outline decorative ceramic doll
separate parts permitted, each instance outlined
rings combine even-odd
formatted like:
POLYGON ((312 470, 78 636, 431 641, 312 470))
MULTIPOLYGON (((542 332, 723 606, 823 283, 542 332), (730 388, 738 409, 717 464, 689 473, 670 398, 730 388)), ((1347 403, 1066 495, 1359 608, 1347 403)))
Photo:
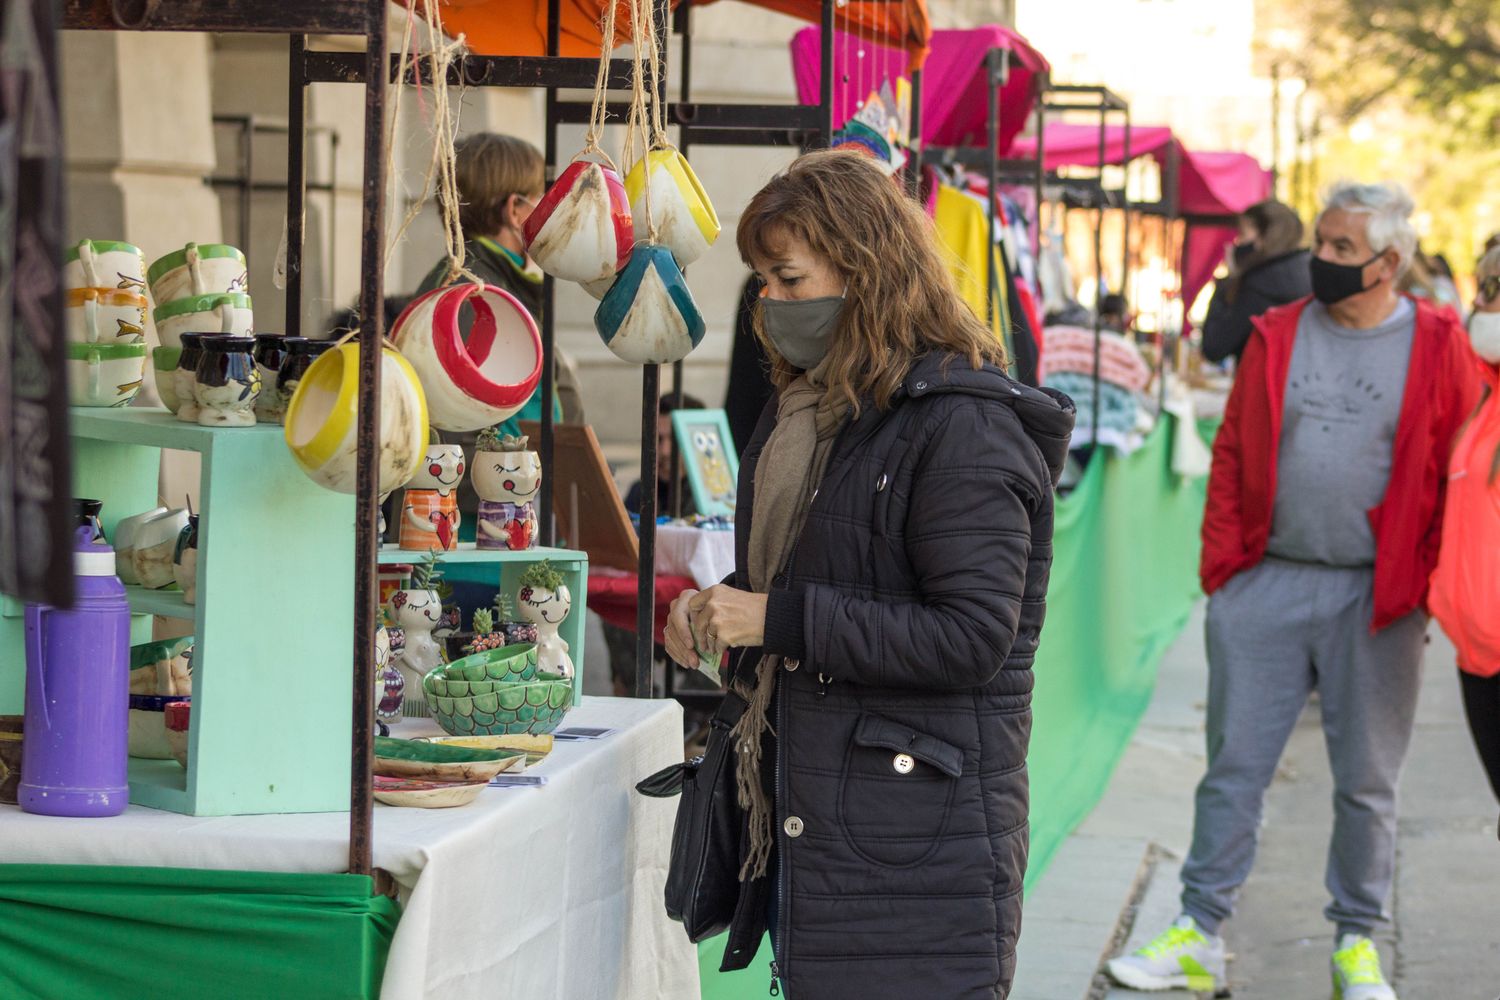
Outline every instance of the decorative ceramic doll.
POLYGON ((441 597, 435 588, 440 576, 434 552, 431 557, 412 571, 411 588, 396 591, 391 597, 390 612, 397 625, 402 629, 404 642, 398 659, 393 653, 393 660, 403 676, 406 686, 420 692, 424 675, 444 662, 442 647, 432 634, 442 615, 441 597))
POLYGON ((262 382, 251 353, 255 342, 252 337, 221 336, 204 339, 201 344, 202 354, 197 366, 193 392, 199 409, 197 423, 207 426, 252 426, 256 424, 255 403, 261 392, 262 382))
POLYGON ((199 514, 191 513, 188 515, 189 523, 178 534, 173 560, 173 577, 178 587, 182 590, 184 602, 191 605, 196 603, 196 566, 199 544, 199 514))
POLYGON ((522 578, 519 596, 519 605, 522 616, 536 624, 539 668, 542 672, 557 674, 572 679, 574 667, 568 652, 568 643, 558 635, 558 629, 571 610, 572 602, 570 591, 562 580, 562 575, 551 567, 549 561, 544 560, 528 569, 522 578))
POLYGON ((392 662, 392 643, 390 634, 385 627, 377 626, 375 632, 374 684, 375 688, 375 717, 380 736, 389 735, 388 725, 401 720, 404 697, 405 680, 401 672, 392 662))
POLYGON ((425 461, 413 479, 406 485, 400 528, 400 548, 418 550, 453 550, 457 544, 460 515, 457 503, 457 488, 465 469, 462 448, 456 444, 437 444, 428 446, 425 461))
POLYGON ((535 502, 541 480, 541 461, 536 452, 527 449, 527 437, 499 436, 493 428, 478 434, 472 483, 479 498, 476 538, 477 549, 529 550, 537 545, 538 523, 535 502))

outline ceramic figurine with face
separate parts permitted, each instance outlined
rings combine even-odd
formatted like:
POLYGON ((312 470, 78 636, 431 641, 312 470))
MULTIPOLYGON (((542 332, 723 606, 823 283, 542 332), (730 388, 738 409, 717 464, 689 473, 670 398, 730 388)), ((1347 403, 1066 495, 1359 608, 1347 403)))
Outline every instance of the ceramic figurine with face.
POLYGON ((569 645, 557 632, 571 610, 572 600, 570 590, 562 581, 562 577, 546 560, 531 567, 522 578, 518 604, 521 616, 536 624, 538 634, 537 641, 539 667, 541 671, 572 678, 575 667, 568 653, 569 645))
POLYGON ((437 555, 434 550, 424 562, 413 568, 409 587, 393 592, 389 605, 389 615, 403 634, 399 654, 393 641, 391 660, 403 676, 405 685, 415 691, 422 691, 422 677, 445 661, 442 645, 432 634, 441 621, 443 612, 440 593, 435 589, 442 574, 437 565, 437 555))
POLYGON ((374 664, 375 716, 380 735, 389 735, 388 724, 401 720, 404 697, 405 680, 399 669, 392 662, 392 639, 386 628, 377 626, 375 633, 374 664))
POLYGON ((457 501, 457 487, 463 477, 465 465, 461 446, 456 444, 437 444, 428 447, 425 460, 417 474, 406 486, 401 521, 399 544, 402 549, 425 550, 452 550, 457 544, 460 516, 457 501))
POLYGON ((527 437, 500 437, 492 430, 480 433, 476 446, 473 482, 479 499, 476 536, 476 546, 481 549, 528 550, 537 546, 538 522, 535 501, 540 486, 541 472, 540 456, 527 448, 527 437))

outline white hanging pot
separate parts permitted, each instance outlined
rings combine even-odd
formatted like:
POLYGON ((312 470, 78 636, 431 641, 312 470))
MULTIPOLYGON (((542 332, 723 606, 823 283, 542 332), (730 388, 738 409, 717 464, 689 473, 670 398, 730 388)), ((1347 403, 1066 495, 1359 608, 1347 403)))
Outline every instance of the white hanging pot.
MULTIPOLYGON (((301 377, 287 407, 284 423, 284 437, 298 464, 315 483, 333 491, 353 494, 356 490, 358 372, 360 344, 352 340, 318 356, 301 377)), ((424 456, 428 437, 427 409, 421 385, 410 364, 396 351, 386 346, 382 354, 380 396, 378 493, 388 493, 411 479, 424 456)))
POLYGON ((630 206, 636 240, 648 240, 651 221, 656 223, 656 241, 667 246, 684 269, 700 257, 719 238, 721 226, 710 200, 685 157, 673 146, 652 150, 629 171, 624 183, 630 206), (645 192, 649 180, 651 219, 647 218, 645 192))
POLYGON ((499 287, 462 284, 438 289, 416 298, 400 315, 393 326, 392 339, 421 381, 432 427, 452 431, 474 431, 503 422, 520 410, 533 394, 542 372, 542 344, 535 322, 520 301, 499 287), (474 319, 466 342, 460 330, 459 310, 466 303, 473 309, 474 319))
POLYGON ((692 297, 681 268, 665 245, 644 243, 635 248, 629 261, 599 305, 594 318, 596 329, 610 351, 623 360, 635 364, 668 364, 683 359, 702 340, 705 330, 704 320, 692 297))
POLYGON ((545 272, 559 279, 593 284, 609 279, 627 261, 634 238, 629 204, 620 176, 612 166, 581 158, 568 166, 529 215, 523 229, 528 254, 545 272))

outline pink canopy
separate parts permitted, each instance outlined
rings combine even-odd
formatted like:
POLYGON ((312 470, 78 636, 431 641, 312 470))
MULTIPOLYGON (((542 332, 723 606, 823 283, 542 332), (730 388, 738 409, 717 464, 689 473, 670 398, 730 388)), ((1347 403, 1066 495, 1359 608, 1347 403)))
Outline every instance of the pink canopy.
MULTIPOLYGON (((1184 304, 1190 305, 1209 280, 1236 234, 1235 227, 1192 222, 1192 216, 1233 216, 1271 195, 1270 175, 1251 155, 1234 152, 1195 152, 1186 150, 1167 127, 1139 126, 1130 129, 1129 159, 1150 154, 1166 170, 1171 162, 1170 150, 1177 151, 1179 211, 1190 221, 1183 256, 1181 280, 1184 304)), ((1099 126, 1060 122, 1046 124, 1044 135, 1044 165, 1049 172, 1064 166, 1097 167, 1099 158, 1099 126)), ((1119 165, 1126 160, 1124 125, 1109 125, 1105 131, 1105 165, 1119 165)), ((1012 154, 1021 158, 1036 156, 1035 137, 1023 137, 1015 141, 1012 154)))
MULTIPOLYGON (((1041 79, 1051 69, 1046 59, 1019 34, 1001 26, 991 25, 965 30, 940 30, 933 32, 930 53, 923 69, 921 100, 921 138, 926 145, 968 147, 985 145, 987 110, 985 62, 988 51, 998 48, 1010 51, 1010 71, 1006 84, 1001 88, 998 151, 1006 155, 1018 133, 1023 129, 1037 97, 1041 79)), ((834 86, 834 120, 841 125, 853 116, 860 102, 885 81, 905 75, 908 57, 901 51, 872 45, 854 35, 836 33, 834 65, 840 75, 834 86)), ((798 32, 790 44, 800 102, 811 104, 819 100, 821 80, 820 54, 821 28, 811 26, 798 32)))

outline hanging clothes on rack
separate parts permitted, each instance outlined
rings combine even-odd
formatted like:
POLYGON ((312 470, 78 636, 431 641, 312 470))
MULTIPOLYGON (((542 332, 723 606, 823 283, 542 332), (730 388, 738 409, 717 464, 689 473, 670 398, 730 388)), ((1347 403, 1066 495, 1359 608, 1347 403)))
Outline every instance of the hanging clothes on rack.
MULTIPOLYGON (((990 310, 989 269, 985 253, 993 254, 997 276, 1005 273, 1003 257, 989 244, 988 219, 982 204, 958 189, 938 180, 932 184, 927 204, 941 243, 949 251, 949 264, 959 295, 983 321, 990 310)), ((1010 333, 1007 281, 997 281, 996 305, 991 326, 996 336, 1004 343, 1014 369, 1015 350, 1010 333)))
POLYGON ((1153 372, 1133 342, 1122 334, 1106 331, 1099 334, 1099 411, 1096 428, 1093 412, 1094 400, 1095 332, 1080 327, 1056 325, 1045 328, 1045 356, 1042 373, 1042 384, 1070 395, 1078 411, 1071 445, 1074 449, 1095 443, 1110 446, 1127 455, 1141 446, 1154 421, 1144 395, 1153 372))

